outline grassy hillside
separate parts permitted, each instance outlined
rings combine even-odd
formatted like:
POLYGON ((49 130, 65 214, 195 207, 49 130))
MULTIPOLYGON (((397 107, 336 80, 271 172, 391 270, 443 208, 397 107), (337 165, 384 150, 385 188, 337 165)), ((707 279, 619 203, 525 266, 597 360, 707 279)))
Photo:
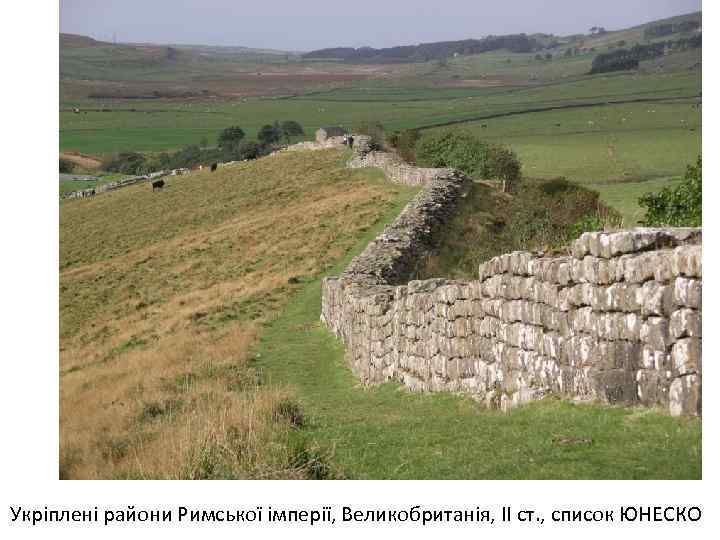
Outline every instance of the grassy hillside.
POLYGON ((258 373, 247 366, 249 353, 264 325, 278 315, 296 291, 320 274, 399 211, 415 190, 388 185, 374 171, 348 171, 342 167, 343 153, 335 151, 281 155, 207 172, 166 179, 164 191, 153 193, 146 183, 87 199, 62 202, 60 212, 60 473, 63 478, 151 477, 156 478, 256 477, 305 477, 315 475, 313 448, 298 443, 296 433, 300 423, 292 391, 282 387, 258 386, 258 373))

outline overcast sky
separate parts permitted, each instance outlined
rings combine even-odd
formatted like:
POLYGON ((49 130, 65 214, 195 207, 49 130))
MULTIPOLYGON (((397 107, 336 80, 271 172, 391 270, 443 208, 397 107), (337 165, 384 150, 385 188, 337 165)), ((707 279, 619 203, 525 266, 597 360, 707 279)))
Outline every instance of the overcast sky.
POLYGON ((488 34, 531 33, 542 32, 564 35, 586 31, 593 26, 605 26, 608 30, 622 28, 669 16, 701 10, 701 0, 605 0, 599 1, 559 0, 293 0, 60 0, 60 32, 77 33, 109 41, 116 35, 119 42, 139 42, 232 45, 289 50, 307 50, 336 46, 362 46, 385 47, 394 45, 481 37, 488 34))

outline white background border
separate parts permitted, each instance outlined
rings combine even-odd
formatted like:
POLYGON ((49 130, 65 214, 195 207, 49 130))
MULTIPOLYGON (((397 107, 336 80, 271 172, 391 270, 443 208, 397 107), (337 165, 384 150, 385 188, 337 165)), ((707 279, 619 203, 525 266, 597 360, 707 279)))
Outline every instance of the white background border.
MULTIPOLYGON (((542 511, 549 522, 550 507, 581 505, 616 508, 620 505, 704 505, 703 530, 690 526, 687 532, 697 538, 709 537, 718 522, 718 474, 717 413, 718 343, 713 332, 720 321, 714 307, 720 299, 718 272, 720 199, 717 126, 720 119, 718 112, 718 2, 704 2, 704 126, 705 276, 718 275, 705 283, 704 390, 703 481, 362 481, 306 482, 277 481, 185 482, 91 481, 58 482, 58 208, 56 183, 58 140, 58 5, 50 1, 5 2, 0 6, 2 14, 2 122, 0 130, 3 146, 0 222, 1 227, 0 300, 0 351, 2 411, 0 492, 7 518, 2 520, 3 529, 9 526, 9 505, 121 506, 217 505, 224 508, 292 504, 316 506, 335 505, 338 518, 343 505, 393 506, 407 508, 413 505, 476 507, 524 506, 542 511)), ((555 538, 638 537, 641 528, 658 538, 687 530, 677 525, 565 525, 557 528, 546 522, 544 527, 452 529, 454 536, 516 538, 519 532, 555 538)), ((50 531, 13 527, 5 537, 104 537, 195 537, 206 532, 198 529, 106 529, 101 531, 75 528, 50 531)), ((264 531, 272 537, 367 537, 370 530, 294 528, 290 531, 264 531)), ((420 537, 436 538, 446 530, 410 528, 407 533, 420 537)), ((234 525, 224 536, 260 535, 234 525)), ((404 534, 398 527, 385 527, 386 535, 404 534)))

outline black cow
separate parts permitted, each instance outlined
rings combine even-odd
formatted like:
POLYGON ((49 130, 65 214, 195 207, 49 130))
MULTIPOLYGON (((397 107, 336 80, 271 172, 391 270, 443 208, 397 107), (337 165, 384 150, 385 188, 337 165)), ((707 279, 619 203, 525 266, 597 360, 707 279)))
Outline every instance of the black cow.
POLYGON ((165 184, 164 180, 160 179, 152 182, 152 186, 153 192, 157 189, 161 189, 163 188, 165 184))
POLYGON ((213 163, 210 168, 211 172, 213 172, 217 170, 218 163, 213 163))

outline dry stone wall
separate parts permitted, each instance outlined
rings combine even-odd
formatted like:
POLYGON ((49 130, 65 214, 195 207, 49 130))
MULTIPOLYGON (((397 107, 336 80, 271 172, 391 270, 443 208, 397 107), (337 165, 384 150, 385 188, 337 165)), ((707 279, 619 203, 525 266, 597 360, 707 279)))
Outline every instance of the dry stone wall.
POLYGON ((556 256, 519 252, 498 256, 480 267, 477 281, 413 280, 419 261, 433 246, 433 235, 449 218, 468 186, 468 179, 452 170, 414 169, 383 153, 356 151, 349 166, 381 166, 392 181, 413 184, 424 178, 424 189, 365 251, 353 260, 340 277, 324 279, 321 318, 345 344, 350 368, 367 385, 394 379, 417 391, 449 391, 466 393, 489 406, 505 409, 552 393, 571 398, 665 407, 674 415, 701 415, 702 269, 700 228, 659 229, 641 228, 624 231, 586 233, 573 243, 570 255, 556 256))
POLYGON ((137 184, 146 181, 155 179, 172 174, 183 174, 188 169, 177 169, 171 172, 165 171, 160 171, 140 176, 131 177, 103 184, 90 188, 64 193, 60 195, 60 199, 71 199, 91 197, 97 194, 115 190, 137 184))

